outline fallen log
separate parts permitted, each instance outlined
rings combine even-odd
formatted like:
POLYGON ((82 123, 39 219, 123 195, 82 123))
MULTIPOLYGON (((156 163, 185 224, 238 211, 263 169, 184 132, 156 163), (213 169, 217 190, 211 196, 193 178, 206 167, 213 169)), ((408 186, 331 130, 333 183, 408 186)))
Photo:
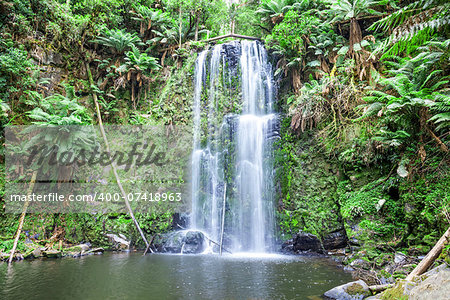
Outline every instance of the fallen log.
POLYGON ((375 292, 373 293, 378 293, 383 291, 394 286, 394 284, 383 284, 379 285, 373 285, 368 287, 370 291, 375 292))
POLYGON ((211 42, 217 40, 228 38, 235 38, 253 40, 261 40, 260 38, 249 36, 242 35, 231 33, 229 34, 220 36, 212 38, 205 40, 200 41, 203 42, 207 42, 205 43, 211 42))
POLYGON ((417 276, 418 276, 424 273, 433 263, 440 254, 445 246, 450 240, 450 227, 449 227, 442 237, 439 240, 431 250, 425 257, 416 267, 406 278, 407 281, 412 281, 416 275, 417 276))

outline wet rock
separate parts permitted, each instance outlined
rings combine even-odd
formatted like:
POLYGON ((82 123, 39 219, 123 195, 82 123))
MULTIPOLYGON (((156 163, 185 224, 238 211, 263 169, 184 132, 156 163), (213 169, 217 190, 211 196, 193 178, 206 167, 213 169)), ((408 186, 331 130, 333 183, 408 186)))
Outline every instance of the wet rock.
POLYGON ((191 254, 195 254, 203 252, 205 248, 205 237, 203 233, 199 231, 193 231, 184 230, 178 231, 172 233, 167 236, 163 244, 161 251, 163 252, 176 253, 191 254))
POLYGON ((347 246, 348 239, 344 228, 339 230, 331 233, 325 236, 323 240, 323 245, 324 249, 329 250, 344 248, 347 246))
POLYGON ((290 254, 295 253, 294 249, 293 240, 294 239, 290 239, 286 241, 281 245, 281 252, 283 253, 290 254))
POLYGON ((343 270, 344 268, 344 271, 352 272, 356 270, 349 266, 344 266, 343 270))
POLYGON ((124 235, 120 234, 119 235, 113 234, 108 234, 104 235, 106 236, 111 244, 113 250, 128 250, 130 246, 130 241, 128 241, 124 235))
POLYGON ((310 233, 306 233, 301 231, 300 232, 296 234, 293 238, 293 249, 295 252, 304 251, 322 252, 322 247, 320 241, 318 237, 310 233))
POLYGON ((185 242, 183 250, 183 253, 192 254, 199 253, 203 252, 204 248, 204 242, 205 238, 202 232, 196 232, 190 231, 186 234, 185 238, 185 242))
POLYGON ((324 296, 328 299, 351 300, 363 299, 371 294, 368 286, 363 280, 359 280, 342 285, 338 286, 324 293, 324 296))
POLYGON ((60 258, 62 255, 61 251, 51 249, 49 250, 43 251, 44 256, 48 258, 60 258))
POLYGON ((187 228, 189 218, 188 217, 186 214, 178 213, 174 213, 172 223, 172 227, 174 230, 178 230, 187 228))

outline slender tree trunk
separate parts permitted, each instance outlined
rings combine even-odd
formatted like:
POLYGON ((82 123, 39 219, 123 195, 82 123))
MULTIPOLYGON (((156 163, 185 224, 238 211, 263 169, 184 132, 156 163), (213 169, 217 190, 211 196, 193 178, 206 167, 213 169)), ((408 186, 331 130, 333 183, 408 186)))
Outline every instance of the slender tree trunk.
POLYGON ((179 12, 179 48, 181 48, 182 42, 182 10, 180 5, 179 12))
MULTIPOLYGON (((9 264, 12 262, 19 238, 22 230, 27 209, 29 205, 29 201, 25 201, 22 213, 20 217, 19 222, 18 228, 16 234, 13 245, 8 262, 9 264)), ((37 171, 34 171, 33 175, 32 176, 27 194, 27 198, 32 193, 36 179, 37 171)))
MULTIPOLYGON (((147 247, 149 247, 149 244, 138 222, 135 217, 131 207, 127 198, 127 195, 121 183, 117 170, 114 160, 110 159, 111 163, 111 167, 117 183, 130 215, 134 223, 136 228, 140 234, 147 247)), ((100 111, 100 107, 98 103, 97 95, 93 91, 92 95, 94 100, 100 129, 106 148, 107 154, 111 157, 109 143, 107 139, 105 131, 103 125, 100 111)), ((89 65, 86 61, 85 65, 87 74, 88 74, 88 78, 90 85, 94 85, 92 75, 89 65)))
POLYGON ((196 16, 196 20, 195 31, 195 41, 198 41, 198 37, 199 25, 199 17, 197 12, 196 16))
POLYGON ((219 251, 220 255, 222 255, 223 245, 224 230, 225 220, 226 202, 226 190, 227 186, 225 183, 224 192, 223 202, 222 213, 221 231, 220 240, 220 244, 219 251))
POLYGON ((135 93, 135 81, 132 77, 131 88, 131 96, 133 105, 133 109, 136 110, 136 106, 135 93))

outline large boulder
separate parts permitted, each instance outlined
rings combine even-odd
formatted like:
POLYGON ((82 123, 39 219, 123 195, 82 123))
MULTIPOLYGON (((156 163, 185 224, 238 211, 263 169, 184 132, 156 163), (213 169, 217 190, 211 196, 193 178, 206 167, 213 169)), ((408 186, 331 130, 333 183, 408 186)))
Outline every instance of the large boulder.
POLYGON ((306 233, 301 231, 300 232, 296 234, 293 238, 293 247, 294 251, 309 251, 320 252, 322 251, 322 247, 320 241, 318 237, 310 233, 306 233))
POLYGON ((313 234, 301 231, 294 235, 293 238, 283 243, 282 248, 282 252, 289 253, 296 253, 308 251, 317 252, 322 252, 322 246, 320 241, 318 237, 313 234))
POLYGON ((356 300, 363 299, 371 295, 368 285, 362 280, 356 281, 341 285, 334 288, 324 293, 325 298, 328 299, 351 300, 356 300))
POLYGON ((409 299, 413 300, 428 299, 432 299, 436 300, 443 299, 449 299, 450 291, 450 269, 446 268, 430 276, 420 283, 410 291, 409 299))
POLYGON ((199 253, 203 252, 205 248, 204 246, 205 238, 204 234, 198 231, 188 231, 186 234, 184 241, 184 246, 182 250, 182 253, 192 254, 199 253))
POLYGON ((388 289, 382 293, 382 299, 392 299, 401 297, 414 300, 423 299, 428 299, 439 300, 448 299, 448 291, 450 291, 450 269, 445 263, 419 276, 415 277, 413 281, 401 280, 397 281, 393 287, 388 289))
POLYGON ((323 240, 323 245, 324 249, 328 250, 332 250, 344 248, 346 247, 348 243, 348 239, 346 234, 345 229, 340 229, 325 236, 323 240))
POLYGON ((326 250, 333 250, 345 248, 347 246, 348 240, 344 229, 341 229, 328 234, 325 236, 322 242, 320 240, 316 235, 309 233, 301 231, 293 236, 293 238, 283 243, 282 248, 282 252, 289 253, 296 253, 308 251, 322 253, 326 250))
POLYGON ((199 231, 182 230, 173 232, 166 236, 161 249, 162 252, 176 253, 185 254, 197 254, 203 252, 205 249, 206 244, 205 240, 206 238, 204 234, 199 231))

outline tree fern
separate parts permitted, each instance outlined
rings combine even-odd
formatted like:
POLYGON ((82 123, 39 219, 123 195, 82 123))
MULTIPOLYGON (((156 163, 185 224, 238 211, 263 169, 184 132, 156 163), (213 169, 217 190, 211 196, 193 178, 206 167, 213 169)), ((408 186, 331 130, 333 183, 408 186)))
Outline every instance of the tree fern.
POLYGON ((393 31, 387 40, 378 47, 377 52, 385 51, 385 54, 397 54, 405 50, 410 51, 416 48, 432 38, 434 32, 448 26, 450 22, 449 12, 450 4, 447 0, 418 0, 407 5, 373 24, 369 29, 379 31, 393 31))
POLYGON ((115 49, 117 52, 122 53, 126 50, 131 48, 136 45, 140 45, 141 41, 135 32, 132 34, 120 29, 112 29, 114 30, 104 29, 103 35, 94 40, 93 42, 115 49))

